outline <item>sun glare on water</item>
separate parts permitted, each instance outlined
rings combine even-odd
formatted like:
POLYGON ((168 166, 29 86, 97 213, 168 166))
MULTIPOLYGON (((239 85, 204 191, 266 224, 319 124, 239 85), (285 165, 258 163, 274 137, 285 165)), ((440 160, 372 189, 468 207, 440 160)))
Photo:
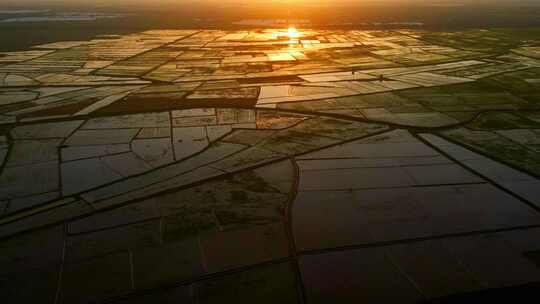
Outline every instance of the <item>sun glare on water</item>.
POLYGON ((289 27, 287 31, 287 35, 290 39, 294 39, 299 37, 300 35, 300 34, 296 28, 292 27, 289 27))

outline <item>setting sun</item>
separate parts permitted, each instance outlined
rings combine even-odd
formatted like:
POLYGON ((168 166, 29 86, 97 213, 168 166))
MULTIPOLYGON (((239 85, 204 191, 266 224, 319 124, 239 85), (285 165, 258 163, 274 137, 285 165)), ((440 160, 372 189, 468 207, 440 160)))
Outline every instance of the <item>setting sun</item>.
POLYGON ((464 304, 539 298, 540 279, 540 0, 0 0, 0 271, 0 304, 182 303, 199 304, 373 304, 464 304))

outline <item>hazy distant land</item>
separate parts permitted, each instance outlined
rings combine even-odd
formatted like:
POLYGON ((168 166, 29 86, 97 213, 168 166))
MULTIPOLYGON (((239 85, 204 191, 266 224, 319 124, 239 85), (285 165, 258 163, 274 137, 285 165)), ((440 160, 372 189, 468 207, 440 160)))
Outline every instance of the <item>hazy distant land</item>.
POLYGON ((272 4, 235 4, 225 1, 216 7, 216 3, 200 2, 180 6, 177 0, 175 4, 155 5, 150 6, 144 1, 131 1, 132 5, 120 5, 121 1, 113 1, 113 4, 86 4, 76 3, 29 5, 0 4, 0 51, 24 50, 34 45, 58 41, 75 40, 86 40, 102 35, 131 33, 149 29, 216 28, 231 29, 245 27, 280 27, 287 24, 287 18, 299 21, 294 26, 316 28, 355 28, 364 29, 405 28, 450 30, 465 28, 514 27, 518 28, 540 26, 540 7, 531 2, 526 1, 519 5, 466 4, 454 1, 433 1, 429 5, 409 4, 388 4, 384 1, 377 1, 363 5, 344 4, 331 6, 324 4, 294 5, 288 6, 279 2, 272 4))

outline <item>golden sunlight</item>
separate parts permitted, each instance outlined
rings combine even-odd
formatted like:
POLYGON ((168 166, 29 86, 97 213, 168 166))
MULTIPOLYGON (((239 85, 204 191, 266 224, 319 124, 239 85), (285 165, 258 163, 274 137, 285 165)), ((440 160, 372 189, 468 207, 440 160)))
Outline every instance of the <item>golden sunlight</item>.
POLYGON ((294 39, 299 37, 300 35, 300 34, 297 30, 297 29, 293 27, 289 27, 287 31, 287 35, 290 39, 294 39))

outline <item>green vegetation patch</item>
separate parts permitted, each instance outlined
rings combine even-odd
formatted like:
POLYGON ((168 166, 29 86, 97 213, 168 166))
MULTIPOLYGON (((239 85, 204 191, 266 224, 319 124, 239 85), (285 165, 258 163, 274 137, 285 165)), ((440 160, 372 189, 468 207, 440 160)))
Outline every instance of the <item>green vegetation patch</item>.
POLYGON ((485 154, 493 158, 507 163, 517 167, 524 171, 529 172, 536 175, 540 175, 540 154, 532 150, 527 147, 509 139, 493 132, 485 131, 475 131, 463 128, 452 130, 442 132, 442 135, 485 154))
POLYGON ((177 239, 183 239, 200 233, 204 231, 233 230, 258 225, 274 223, 283 221, 284 210, 288 199, 288 193, 282 189, 289 189, 293 187, 284 187, 283 184, 290 185, 293 181, 293 171, 290 164, 276 166, 274 173, 280 177, 280 181, 274 181, 264 173, 265 168, 248 171, 223 179, 158 197, 157 201, 162 213, 165 217, 164 222, 166 240, 177 239))
POLYGON ((516 72, 507 73, 480 80, 479 83, 485 86, 498 87, 524 99, 533 104, 537 104, 540 103, 540 67, 516 72))
POLYGON ((501 113, 493 112, 491 113, 486 113, 481 115, 473 122, 467 125, 470 128, 476 130, 496 130, 517 129, 521 129, 540 128, 540 123, 530 120, 524 117, 509 113, 499 112, 501 113))
POLYGON ((528 109, 532 108, 529 102, 504 90, 504 88, 492 82, 476 82, 463 84, 430 88, 421 88, 408 90, 397 93, 401 97, 409 99, 410 102, 417 102, 434 111, 445 112, 474 112, 476 113, 488 110, 505 110, 528 109))
POLYGON ((511 49, 520 45, 525 41, 537 40, 540 35, 540 29, 534 28, 525 29, 521 28, 519 29, 492 29, 488 30, 482 29, 472 29, 463 31, 445 32, 426 32, 422 33, 422 39, 429 42, 464 50, 477 52, 502 53, 506 53, 511 49))

